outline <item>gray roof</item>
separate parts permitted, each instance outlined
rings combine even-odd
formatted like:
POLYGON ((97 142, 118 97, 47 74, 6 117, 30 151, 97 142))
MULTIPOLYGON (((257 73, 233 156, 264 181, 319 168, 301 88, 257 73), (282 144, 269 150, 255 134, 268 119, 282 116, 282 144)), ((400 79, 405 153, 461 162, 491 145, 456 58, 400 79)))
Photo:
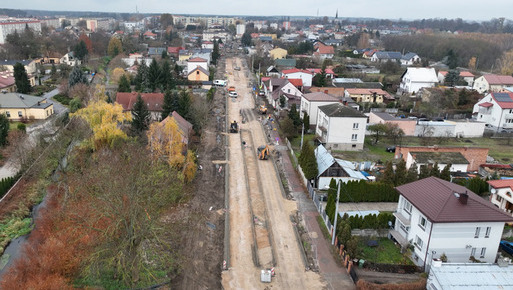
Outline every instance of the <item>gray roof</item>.
POLYGON ((151 55, 161 55, 165 50, 167 53, 167 48, 163 47, 149 47, 148 50, 148 54, 151 55))
POLYGON ((407 53, 400 58, 404 60, 409 60, 416 56, 417 56, 417 54, 412 52, 409 52, 407 53))
POLYGON ((31 60, 1 60, 0 62, 0 66, 5 65, 14 66, 17 62, 21 63, 25 66, 31 63, 33 61, 31 60))
POLYGON ((344 106, 345 105, 338 103, 334 103, 336 104, 332 104, 321 106, 319 107, 319 111, 320 110, 330 117, 354 117, 367 118, 364 114, 350 107, 344 106))
POLYGON ((436 163, 441 164, 469 164, 468 160, 459 152, 409 152, 415 159, 416 163, 423 164, 432 164, 436 163))
POLYGON ((296 65, 296 59, 276 59, 275 62, 276 66, 283 67, 295 67, 296 65))
POLYGON ((376 57, 383 60, 389 59, 392 60, 397 60, 401 59, 402 55, 400 52, 383 51, 379 51, 375 53, 376 57))
POLYGON ((47 98, 33 96, 24 94, 16 93, 2 93, 0 96, 0 108, 39 108, 43 109, 48 107, 52 105, 51 103, 43 103, 47 98))
POLYGON ((337 163, 350 177, 360 179, 366 179, 366 177, 360 172, 356 170, 354 164, 348 161, 340 159, 335 159, 326 149, 323 145, 319 145, 314 152, 316 157, 318 168, 318 173, 317 178, 335 163, 337 163))
POLYGON ((444 289, 462 290, 471 289, 513 289, 513 266, 501 267, 496 264, 485 264, 477 263, 459 264, 443 263, 441 267, 431 267, 430 274, 440 285, 444 289))
POLYGON ((313 101, 326 102, 332 101, 333 102, 338 102, 338 99, 328 94, 321 92, 315 92, 311 93, 308 93, 303 95, 303 97, 307 100, 311 102, 313 101))

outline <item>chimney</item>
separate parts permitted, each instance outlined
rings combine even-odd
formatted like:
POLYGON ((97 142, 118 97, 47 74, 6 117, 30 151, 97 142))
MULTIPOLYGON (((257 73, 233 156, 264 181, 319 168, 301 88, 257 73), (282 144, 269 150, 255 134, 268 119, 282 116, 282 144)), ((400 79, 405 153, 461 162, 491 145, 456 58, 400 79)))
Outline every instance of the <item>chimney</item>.
POLYGON ((460 194, 459 199, 460 203, 465 205, 465 203, 466 205, 468 200, 468 196, 467 192, 460 194))

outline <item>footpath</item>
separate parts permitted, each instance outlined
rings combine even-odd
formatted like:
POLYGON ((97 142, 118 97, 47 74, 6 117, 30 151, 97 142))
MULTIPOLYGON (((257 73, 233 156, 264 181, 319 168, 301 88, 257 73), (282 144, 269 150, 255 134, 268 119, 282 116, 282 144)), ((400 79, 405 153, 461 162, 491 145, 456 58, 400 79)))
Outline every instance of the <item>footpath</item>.
POLYGON ((319 267, 320 273, 326 281, 328 289, 356 289, 355 285, 344 267, 337 264, 330 251, 328 242, 324 237, 317 220, 319 214, 312 200, 306 196, 305 188, 297 174, 290 159, 287 146, 282 146, 281 141, 277 132, 273 130, 271 133, 271 140, 280 140, 280 145, 275 148, 281 153, 284 173, 287 180, 292 195, 299 203, 299 209, 305 222, 311 238, 314 249, 316 249, 317 260, 319 267))

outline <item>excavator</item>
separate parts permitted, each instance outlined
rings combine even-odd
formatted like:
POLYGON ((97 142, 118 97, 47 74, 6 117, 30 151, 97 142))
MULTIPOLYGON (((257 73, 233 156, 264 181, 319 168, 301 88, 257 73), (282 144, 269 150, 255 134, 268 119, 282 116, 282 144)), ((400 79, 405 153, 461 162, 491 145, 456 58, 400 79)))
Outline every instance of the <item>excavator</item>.
POLYGON ((270 154, 270 150, 268 145, 262 145, 257 148, 258 156, 259 159, 262 160, 267 160, 270 154))
POLYGON ((235 120, 231 123, 230 124, 230 133, 238 133, 238 124, 235 120))
POLYGON ((260 105, 258 110, 260 114, 264 114, 263 115, 267 114, 267 109, 265 105, 266 104, 261 104, 263 105, 260 105))

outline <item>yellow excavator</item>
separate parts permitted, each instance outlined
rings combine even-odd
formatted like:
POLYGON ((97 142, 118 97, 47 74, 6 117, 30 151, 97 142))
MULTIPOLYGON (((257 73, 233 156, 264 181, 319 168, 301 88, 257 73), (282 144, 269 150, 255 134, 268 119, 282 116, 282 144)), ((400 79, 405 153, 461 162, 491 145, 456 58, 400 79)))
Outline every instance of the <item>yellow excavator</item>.
POLYGON ((262 160, 267 160, 270 154, 270 150, 268 145, 262 145, 257 148, 258 156, 259 159, 262 160))
POLYGON ((234 120, 230 125, 230 133, 238 133, 238 123, 234 120))

